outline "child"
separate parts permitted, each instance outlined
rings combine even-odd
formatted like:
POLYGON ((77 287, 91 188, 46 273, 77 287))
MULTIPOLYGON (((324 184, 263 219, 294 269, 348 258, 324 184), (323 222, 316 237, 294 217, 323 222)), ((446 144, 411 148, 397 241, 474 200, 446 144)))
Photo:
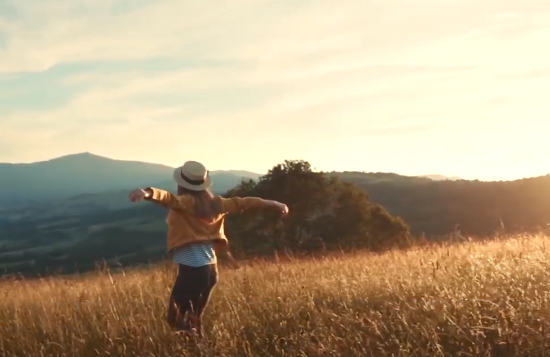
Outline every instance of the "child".
POLYGON ((168 323, 180 333, 202 336, 201 316, 208 303, 212 291, 218 280, 218 275, 216 250, 227 251, 228 241, 224 233, 224 220, 226 215, 249 209, 268 208, 278 210, 283 216, 288 214, 288 208, 284 203, 252 197, 225 198, 213 195, 210 191, 212 181, 204 165, 195 161, 188 161, 174 171, 174 179, 178 185, 177 194, 154 188, 137 189, 131 192, 129 197, 132 202, 145 200, 153 202, 170 209, 167 220, 168 230, 168 252, 173 254, 174 260, 178 265, 178 274, 170 298, 167 317, 168 323))

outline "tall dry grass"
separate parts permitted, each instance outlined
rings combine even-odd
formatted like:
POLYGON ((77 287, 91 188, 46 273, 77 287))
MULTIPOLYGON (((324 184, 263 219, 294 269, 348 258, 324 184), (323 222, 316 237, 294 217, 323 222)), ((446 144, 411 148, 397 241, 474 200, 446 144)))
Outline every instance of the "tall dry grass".
POLYGON ((100 275, 77 279, 9 282, 0 285, 0 356, 13 356, 249 356, 543 356, 549 352, 549 325, 550 252, 545 249, 546 237, 518 238, 512 240, 482 244, 469 243, 452 247, 394 252, 379 256, 359 255, 328 259, 323 261, 305 261, 281 264, 258 264, 235 271, 221 271, 221 280, 215 291, 205 322, 208 338, 201 342, 190 342, 173 335, 164 322, 165 307, 173 276, 164 270, 135 270, 110 277, 100 275))

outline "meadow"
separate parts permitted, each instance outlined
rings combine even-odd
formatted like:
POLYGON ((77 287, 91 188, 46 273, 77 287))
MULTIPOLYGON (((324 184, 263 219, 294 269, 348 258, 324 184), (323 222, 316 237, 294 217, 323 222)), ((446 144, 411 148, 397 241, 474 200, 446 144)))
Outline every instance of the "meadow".
POLYGON ((549 309, 550 267, 546 236, 518 237, 506 240, 459 244, 451 246, 426 247, 375 255, 363 253, 326 257, 321 259, 246 263, 238 270, 220 270, 220 281, 205 317, 206 338, 201 341, 189 341, 176 336, 169 330, 164 321, 167 299, 176 270, 164 267, 128 270, 122 273, 95 273, 84 276, 0 282, 0 356, 62 356, 66 357, 109 356, 311 356, 546 356, 550 351, 550 314, 549 309))

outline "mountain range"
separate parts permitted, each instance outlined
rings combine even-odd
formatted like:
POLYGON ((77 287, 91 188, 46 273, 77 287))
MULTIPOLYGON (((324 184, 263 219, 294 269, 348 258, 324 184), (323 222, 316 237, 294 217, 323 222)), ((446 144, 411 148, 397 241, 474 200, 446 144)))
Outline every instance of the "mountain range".
MULTIPOLYGON (((164 165, 133 161, 116 160, 88 153, 80 153, 60 157, 46 161, 24 164, 0 164, 0 205, 8 204, 13 205, 23 204, 32 201, 57 200, 83 194, 91 194, 147 186, 168 187, 173 188, 174 184, 171 180, 174 168, 164 165)), ((219 171, 211 171, 213 182, 213 192, 222 193, 235 186, 244 178, 258 179, 261 175, 256 173, 240 170, 219 171)))
MULTIPOLYGON (((166 165, 134 161, 116 160, 86 152, 64 156, 45 161, 23 164, 0 163, 0 206, 26 204, 30 202, 42 201, 59 200, 83 194, 95 194, 146 186, 153 186, 170 189, 174 189, 174 184, 171 179, 174 168, 166 165)), ((216 170, 211 172, 213 183, 213 191, 217 193, 223 193, 235 186, 244 178, 257 179, 263 174, 241 170, 216 170)), ((425 177, 435 180, 455 180, 460 178, 450 178, 440 175, 426 175, 425 177)))

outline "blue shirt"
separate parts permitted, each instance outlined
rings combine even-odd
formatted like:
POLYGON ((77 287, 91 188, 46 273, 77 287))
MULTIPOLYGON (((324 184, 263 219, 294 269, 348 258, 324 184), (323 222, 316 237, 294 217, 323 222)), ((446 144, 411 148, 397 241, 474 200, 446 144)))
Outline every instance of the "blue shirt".
POLYGON ((187 266, 198 267, 217 263, 217 257, 212 243, 197 243, 195 244, 190 244, 179 248, 175 250, 174 255, 174 262, 180 264, 186 265, 187 266))

